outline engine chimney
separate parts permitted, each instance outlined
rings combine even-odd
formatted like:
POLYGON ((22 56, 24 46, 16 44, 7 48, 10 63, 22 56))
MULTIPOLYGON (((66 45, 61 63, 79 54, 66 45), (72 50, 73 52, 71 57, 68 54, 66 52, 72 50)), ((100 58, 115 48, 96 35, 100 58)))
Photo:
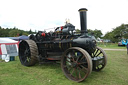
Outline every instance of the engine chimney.
POLYGON ((87 26, 86 17, 86 13, 87 9, 86 8, 82 8, 78 10, 80 14, 80 19, 81 27, 81 31, 85 33, 87 32, 87 26))

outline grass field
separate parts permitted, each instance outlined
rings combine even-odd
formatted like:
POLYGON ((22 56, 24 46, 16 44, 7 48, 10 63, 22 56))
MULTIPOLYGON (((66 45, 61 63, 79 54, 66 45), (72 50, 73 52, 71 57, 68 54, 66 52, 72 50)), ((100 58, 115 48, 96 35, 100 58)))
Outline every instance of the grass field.
POLYGON ((86 80, 80 83, 77 83, 67 79, 64 75, 62 71, 59 63, 49 64, 44 64, 40 65, 38 64, 34 66, 30 67, 26 67, 22 65, 21 64, 18 57, 16 57, 16 59, 17 60, 6 63, 7 62, 1 62, 0 60, 0 85, 128 85, 128 56, 126 53, 126 51, 106 51, 106 53, 108 57, 108 61, 107 65, 103 70, 99 72, 95 72, 93 71, 86 80))
POLYGON ((98 46, 103 48, 107 48, 118 49, 126 49, 126 46, 118 46, 118 43, 97 43, 98 46))

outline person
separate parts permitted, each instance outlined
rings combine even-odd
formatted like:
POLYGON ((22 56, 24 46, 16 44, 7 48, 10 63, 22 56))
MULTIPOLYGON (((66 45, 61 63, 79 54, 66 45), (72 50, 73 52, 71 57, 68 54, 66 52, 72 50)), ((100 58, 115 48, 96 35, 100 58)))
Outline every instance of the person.
POLYGON ((127 44, 127 55, 128 53, 128 42, 127 44))

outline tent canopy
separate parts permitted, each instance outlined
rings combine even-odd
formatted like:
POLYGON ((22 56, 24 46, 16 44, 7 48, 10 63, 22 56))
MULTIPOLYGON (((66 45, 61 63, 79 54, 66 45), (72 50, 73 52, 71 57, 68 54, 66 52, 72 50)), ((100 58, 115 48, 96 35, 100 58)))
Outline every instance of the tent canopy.
POLYGON ((23 40, 28 40, 29 39, 28 36, 22 35, 23 36, 15 37, 0 37, 3 38, 7 38, 18 41, 23 40))
POLYGON ((1 44, 5 43, 3 44, 8 43, 15 43, 19 42, 8 38, 0 38, 0 44, 1 44))
POLYGON ((28 40, 29 39, 28 36, 22 35, 23 36, 19 36, 19 40, 28 40))

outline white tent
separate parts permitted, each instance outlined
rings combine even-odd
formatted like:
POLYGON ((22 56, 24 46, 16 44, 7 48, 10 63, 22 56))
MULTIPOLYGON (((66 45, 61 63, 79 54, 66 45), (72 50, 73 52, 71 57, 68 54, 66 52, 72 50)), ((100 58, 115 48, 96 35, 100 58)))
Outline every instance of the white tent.
POLYGON ((11 39, 5 38, 0 38, 0 58, 4 60, 5 60, 6 57, 11 56, 17 56, 18 54, 18 46, 19 42, 11 39))
POLYGON ((17 43, 17 41, 7 38, 0 38, 0 44, 3 43, 17 43))

